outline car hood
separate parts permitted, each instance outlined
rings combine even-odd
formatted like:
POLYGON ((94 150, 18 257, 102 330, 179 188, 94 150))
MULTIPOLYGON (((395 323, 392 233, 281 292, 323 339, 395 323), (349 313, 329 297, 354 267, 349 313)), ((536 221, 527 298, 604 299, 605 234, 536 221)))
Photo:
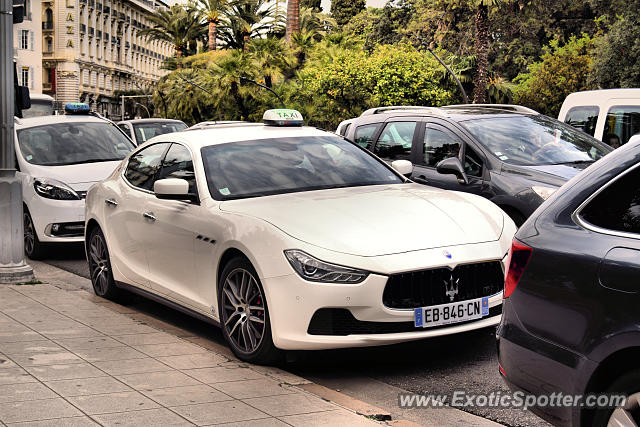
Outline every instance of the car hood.
POLYGON ((376 256, 442 247, 499 240, 502 231, 504 218, 501 210, 486 199, 469 194, 442 190, 415 184, 402 184, 398 185, 357 187, 304 192, 229 201, 220 203, 220 210, 256 217, 268 222, 294 238, 319 247, 338 252, 362 256, 376 256))
POLYGON ((49 178, 58 180, 68 185, 73 189, 77 191, 85 191, 94 183, 104 180, 114 171, 121 161, 110 161, 108 162, 101 162, 78 164, 58 166, 49 166, 29 165, 29 169, 28 174, 35 178, 49 178))

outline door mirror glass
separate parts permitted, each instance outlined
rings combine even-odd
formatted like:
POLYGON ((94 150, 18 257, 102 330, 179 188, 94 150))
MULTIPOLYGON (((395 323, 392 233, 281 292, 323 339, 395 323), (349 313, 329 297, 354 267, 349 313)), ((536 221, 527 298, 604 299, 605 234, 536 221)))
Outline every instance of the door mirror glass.
POLYGON ((157 198, 168 200, 189 200, 193 201, 197 199, 196 195, 189 192, 189 184, 187 180, 176 178, 167 178, 155 181, 154 186, 154 192, 157 198))
POLYGON ((396 160, 391 163, 391 166, 399 173, 408 178, 412 175, 413 169, 413 165, 410 161, 406 160, 396 160))
POLYGON ((458 158, 451 157, 443 160, 438 163, 436 167, 437 172, 443 174, 451 174, 455 175, 460 183, 468 184, 469 181, 462 165, 458 158))

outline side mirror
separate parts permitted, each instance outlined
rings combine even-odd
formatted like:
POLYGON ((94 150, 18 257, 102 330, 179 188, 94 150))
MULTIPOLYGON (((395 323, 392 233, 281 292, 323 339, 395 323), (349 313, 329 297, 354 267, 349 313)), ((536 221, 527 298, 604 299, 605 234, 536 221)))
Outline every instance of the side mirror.
POLYGON ((459 159, 455 157, 451 157, 441 161, 436 165, 436 169, 438 173, 443 174, 452 174, 456 176, 461 184, 469 184, 469 180, 459 159))
POLYGON ((198 202, 198 195, 189 192, 189 184, 187 180, 176 178, 167 178, 159 180, 154 183, 154 193, 157 198, 165 200, 189 200, 194 202, 198 202))
POLYGON ((413 171, 413 165, 410 161, 406 160, 396 160, 391 163, 391 167, 393 168, 399 173, 408 178, 410 177, 413 171))

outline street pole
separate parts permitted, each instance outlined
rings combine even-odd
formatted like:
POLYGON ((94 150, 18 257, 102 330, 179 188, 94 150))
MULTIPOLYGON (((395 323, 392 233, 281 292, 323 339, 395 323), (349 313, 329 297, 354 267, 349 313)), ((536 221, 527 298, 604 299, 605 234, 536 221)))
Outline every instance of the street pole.
POLYGON ((0 283, 22 283, 33 279, 33 270, 24 260, 24 245, 22 185, 15 168, 14 125, 15 104, 13 58, 13 0, 0 0, 0 153, 0 283))
POLYGON ((124 113, 125 97, 123 94, 121 97, 121 121, 125 120, 124 113))

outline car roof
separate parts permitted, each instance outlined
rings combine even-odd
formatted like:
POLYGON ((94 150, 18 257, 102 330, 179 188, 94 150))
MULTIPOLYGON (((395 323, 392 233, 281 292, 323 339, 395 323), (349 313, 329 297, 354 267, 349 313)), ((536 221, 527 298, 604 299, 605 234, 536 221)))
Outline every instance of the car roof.
POLYGON ((152 138, 144 143, 146 144, 157 142, 182 142, 187 143, 196 149, 206 146, 235 142, 266 139, 313 136, 336 136, 334 133, 307 126, 301 127, 288 127, 270 126, 259 123, 238 123, 197 129, 188 129, 184 131, 175 133, 167 134, 152 138))
POLYGON ((409 116, 434 116, 456 120, 462 120, 471 119, 475 117, 514 115, 538 115, 536 111, 523 106, 506 104, 460 104, 438 107, 412 106, 391 106, 374 108, 367 110, 361 114, 360 118, 378 116, 408 117, 409 116))
POLYGON ((604 89, 587 91, 575 92, 568 95, 564 102, 573 104, 578 102, 582 105, 596 105, 600 102, 611 99, 624 98, 634 98, 640 100, 640 88, 631 88, 627 89, 604 89))
POLYGON ((163 122, 167 122, 180 123, 184 124, 184 122, 175 119, 155 118, 146 118, 142 119, 139 119, 125 120, 117 122, 117 124, 126 123, 130 123, 134 124, 139 123, 163 122))
POLYGON ((14 121, 16 129, 21 129, 51 124, 64 123, 93 122, 112 123, 105 119, 91 115, 71 114, 73 115, 58 115, 40 116, 22 119, 16 118, 14 121))

